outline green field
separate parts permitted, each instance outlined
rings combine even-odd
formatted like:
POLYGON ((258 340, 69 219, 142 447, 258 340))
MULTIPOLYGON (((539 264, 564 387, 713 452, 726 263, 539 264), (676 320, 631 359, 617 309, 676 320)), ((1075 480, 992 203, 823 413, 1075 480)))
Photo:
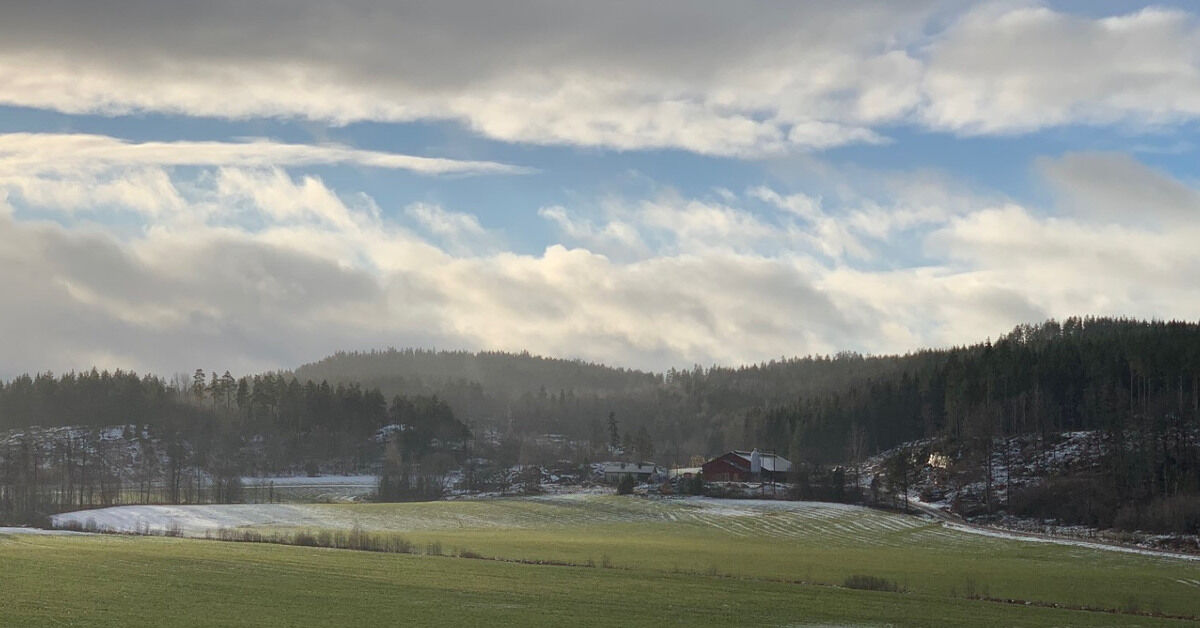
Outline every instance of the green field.
MULTIPOLYGON (((419 550, 446 556, 394 554, 201 540, 108 536, 0 536, 0 625, 660 625, 1001 625, 1108 626, 1195 625, 1194 621, 1147 616, 1147 612, 1200 617, 1200 562, 981 536, 950 530, 925 519, 841 506, 668 500, 607 496, 397 504, 304 506, 305 522, 404 536, 419 550), (838 587, 856 573, 894 581, 904 592, 859 591, 838 587), (1050 608, 1045 604, 1124 610, 1121 614, 1050 608), (1041 605, 1009 604, 970 597, 1011 598, 1041 605), (504 560, 566 562, 579 566, 535 565, 504 560), (462 553, 503 561, 456 557, 462 553)), ((264 532, 288 535, 314 530, 275 523, 258 527, 264 532)))

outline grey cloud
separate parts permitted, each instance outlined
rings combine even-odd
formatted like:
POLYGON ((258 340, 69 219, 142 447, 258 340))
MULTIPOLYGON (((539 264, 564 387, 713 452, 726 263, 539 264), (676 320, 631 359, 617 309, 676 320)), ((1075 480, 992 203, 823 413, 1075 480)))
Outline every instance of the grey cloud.
POLYGON ((0 133, 0 176, 92 173, 109 169, 183 166, 272 167, 329 164, 347 164, 387 169, 401 169, 427 174, 526 174, 530 169, 494 162, 445 159, 357 149, 338 145, 287 144, 261 139, 239 142, 197 141, 133 142, 102 135, 42 133, 0 133))
POLYGON ((902 113, 917 102, 910 75, 917 67, 898 46, 919 36, 925 20, 941 1, 858 2, 853 6, 804 3, 689 1, 595 3, 571 1, 393 3, 374 0, 355 2, 155 2, 123 0, 113 3, 65 2, 27 3, 7 8, 0 29, 0 86, 0 102, 78 112, 156 111, 236 117, 290 115, 337 121, 370 120, 456 119, 487 135, 506 140, 607 145, 622 148, 665 146, 722 154, 755 153, 794 145, 818 147, 882 139, 863 124, 902 113))
POLYGON ((372 0, 331 3, 308 0, 165 2, 158 0, 120 0, 103 4, 72 0, 18 4, 5 8, 3 50, 43 49, 75 56, 86 63, 98 57, 114 59, 119 66, 152 70, 160 64, 186 73, 188 61, 207 60, 224 63, 302 62, 359 78, 401 82, 435 90, 515 75, 531 70, 587 64, 605 74, 635 70, 699 79, 773 49, 778 50, 800 40, 815 48, 844 46, 847 41, 862 41, 865 28, 919 24, 919 13, 935 2, 906 2, 905 9, 917 17, 907 19, 887 2, 857 2, 853 9, 816 3, 688 1, 592 3, 573 0, 526 0, 512 4, 456 0, 421 3, 372 0))
MULTIPOLYGON (((15 216, 0 202, 0 335, 6 342, 0 357, 0 376, 25 369, 130 366, 167 373, 199 367, 240 371, 291 366, 340 349, 406 345, 535 351, 648 368, 757 361, 783 355, 855 349, 868 352, 902 351, 928 345, 969 342, 1045 316, 1116 312, 1142 316, 1192 316, 1200 307, 1194 278, 1200 271, 1195 221, 1177 220, 1167 229, 1116 223, 1095 212, 1062 217, 1011 204, 993 204, 986 197, 966 199, 957 210, 938 207, 964 198, 961 188, 937 189, 938 179, 921 177, 893 190, 892 204, 872 206, 886 220, 932 232, 926 242, 928 267, 889 258, 875 270, 817 256, 816 226, 788 223, 787 239, 732 201, 714 206, 672 196, 626 204, 616 217, 635 241, 661 243, 622 260, 585 249, 552 244, 542 254, 447 252, 360 207, 346 207, 322 181, 269 175, 254 185, 264 193, 244 203, 255 228, 226 223, 218 212, 115 235, 115 228, 75 223, 68 227, 15 216), (304 196, 324 199, 334 220, 319 222, 287 212, 304 196), (649 206, 669 217, 637 218, 649 206)), ((1128 181, 1129 203, 1162 209, 1169 216, 1187 208, 1187 185, 1112 156, 1080 155, 1043 163, 1044 169, 1074 191, 1102 198, 1107 180, 1128 181)), ((607 225, 581 222, 565 207, 544 214, 564 225, 586 224, 583 235, 607 231, 607 225)), ((217 189, 184 200, 219 207, 230 200, 217 189)), ((898 228, 881 230, 873 236, 884 244, 896 242, 898 228)), ((757 191, 757 196, 784 205, 791 196, 757 191)), ((474 224, 439 209, 451 223, 474 224)))
POLYGON ((615 263, 585 250, 555 247, 538 259, 512 256, 458 262, 450 274, 434 271, 447 292, 438 315, 474 345, 508 349, 521 348, 558 355, 576 355, 654 368, 695 363, 735 363, 776 357, 783 346, 795 353, 824 352, 847 346, 861 347, 877 338, 870 324, 840 307, 813 285, 813 278, 786 260, 712 253, 657 257, 629 264, 615 263))
POLYGON ((0 248, 9 252, 0 266, 0 290, 6 295, 0 315, 0 333, 5 339, 0 374, 11 375, 20 370, 49 368, 61 370, 99 366, 151 369, 165 374, 197 367, 251 370, 295 364, 341 347, 388 339, 361 328, 345 329, 331 323, 347 309, 359 308, 385 316, 385 298, 373 277, 363 272, 341 268, 337 264, 277 247, 232 239, 216 239, 177 249, 170 259, 141 260, 108 235, 70 233, 57 226, 21 224, 0 216, 0 248))
POLYGON ((1200 25, 1192 13, 1151 7, 1101 19, 1058 12, 1037 3, 985 3, 959 19, 930 43, 923 89, 927 102, 921 114, 929 125, 970 133, 1009 133, 1073 123, 1100 124, 1127 122, 1131 127, 1169 123, 1200 116, 1200 25))
POLYGON ((1071 153, 1056 159, 1042 159, 1037 162, 1037 168, 1060 198, 1063 207, 1078 215, 1122 224, 1160 227, 1200 218, 1200 192, 1121 153, 1071 153))
MULTIPOLYGON (((339 349, 402 345, 527 350, 649 367, 753 360, 776 356, 782 343, 801 353, 830 350, 841 344, 870 337, 870 328, 855 322, 812 285, 812 278, 788 261, 731 253, 707 253, 657 257, 633 263, 616 263, 585 250, 551 247, 541 257, 505 253, 457 258, 436 254, 399 257, 384 265, 379 258, 341 261, 267 232, 253 233, 229 227, 175 226, 120 240, 97 227, 37 223, 4 214, 0 221, 0 290, 6 295, 0 315, 0 331, 8 340, 0 361, 0 377, 29 369, 76 369, 99 365, 170 373, 200 367, 245 371, 292 366, 339 349)), ((359 243, 365 252, 375 250, 377 234, 358 233, 352 225, 347 230, 307 233, 335 251, 359 243)))
POLYGON ((597 2, 537 0, 503 3, 451 0, 439 2, 268 0, 258 2, 129 0, 102 3, 75 1, 8 3, 0 27, 0 102, 74 112, 150 111, 224 117, 297 116, 329 121, 454 119, 484 135, 506 141, 607 146, 620 149, 668 147, 719 155, 752 156, 885 140, 879 128, 909 123, 966 133, 1008 133, 1073 123, 1141 126, 1171 124, 1200 116, 1200 25, 1191 13, 1154 8, 1100 19, 1056 11, 1036 3, 977 3, 940 0, 841 3, 693 0, 597 2))

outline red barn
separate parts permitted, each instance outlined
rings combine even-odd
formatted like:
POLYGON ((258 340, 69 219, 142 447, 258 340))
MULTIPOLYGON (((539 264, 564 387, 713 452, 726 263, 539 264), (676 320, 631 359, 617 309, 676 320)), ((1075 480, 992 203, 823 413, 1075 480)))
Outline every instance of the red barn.
POLYGON ((756 451, 751 452, 741 451, 731 451, 702 464, 702 476, 705 481, 718 482, 736 481, 741 482, 760 481, 785 481, 787 473, 791 470, 791 462, 775 454, 763 454, 756 451), (758 465, 753 461, 758 458, 758 465), (755 465, 759 472, 755 473, 755 465))

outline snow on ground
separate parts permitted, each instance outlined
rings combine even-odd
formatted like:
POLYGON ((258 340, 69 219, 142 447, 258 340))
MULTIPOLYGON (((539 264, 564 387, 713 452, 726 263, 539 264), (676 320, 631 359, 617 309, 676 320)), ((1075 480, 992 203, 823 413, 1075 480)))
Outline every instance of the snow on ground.
POLYGON ((723 531, 734 536, 757 535, 787 539, 818 532, 849 543, 882 544, 889 531, 918 529, 930 526, 927 520, 890 514, 850 505, 813 502, 787 502, 775 500, 730 500, 700 497, 624 498, 590 492, 517 498, 448 501, 354 507, 320 504, 259 504, 159 506, 125 506, 60 514, 51 518, 54 526, 131 533, 177 533, 187 536, 202 536, 222 528, 259 527, 289 527, 347 529, 357 526, 373 530, 403 531, 472 528, 542 528, 603 523, 668 523, 723 531))
POLYGON ((797 512, 816 509, 838 510, 850 512, 876 512, 859 505, 830 502, 806 501, 789 501, 769 499, 728 499, 695 496, 681 498, 685 503, 701 504, 714 509, 726 508, 730 510, 730 514, 741 514, 738 509, 750 509, 754 512, 765 511, 776 511, 797 512))
POLYGON ((242 483, 246 490, 246 501, 321 503, 349 503, 361 501, 373 494, 377 486, 378 478, 373 475, 324 475, 316 476, 299 475, 276 477, 242 477, 242 483))
POLYGON ((321 475, 317 476, 258 477, 243 477, 242 481, 245 486, 266 486, 273 484, 277 487, 369 487, 374 488, 379 480, 375 475, 321 475))
MULTIPOLYGON (((324 512, 304 505, 284 504, 233 504, 226 505, 140 506, 122 506, 58 514, 51 517, 52 525, 57 528, 72 527, 112 532, 162 534, 176 531, 187 536, 203 536, 206 531, 247 526, 290 526, 339 527, 340 521, 324 512)), ((354 524, 349 521, 347 527, 354 524)))
POLYGON ((767 500, 734 500, 700 497, 625 497, 584 493, 529 497, 353 506, 322 504, 252 504, 193 506, 127 506, 60 514, 51 518, 54 526, 129 533, 178 534, 199 538, 222 529, 243 528, 363 529, 396 532, 473 529, 548 529, 611 523, 664 524, 699 531, 715 531, 735 537, 771 538, 781 540, 815 540, 829 547, 906 546, 914 544, 987 546, 1015 542, 1052 543, 1094 550, 1125 552, 1168 559, 1200 560, 1200 557, 1099 543, 1013 533, 950 522, 936 522, 927 516, 902 515, 848 504, 767 500))
POLYGON ((6 527, 0 526, 0 536, 9 535, 68 535, 87 534, 68 530, 57 530, 23 527, 6 527))
POLYGON ((949 529, 961 532, 995 538, 1037 543, 1047 543, 1092 549, 1136 554, 1148 556, 1171 558, 1193 561, 1200 561, 1200 555, 1196 555, 1139 548, 1126 546, 1051 537, 1030 535, 951 522, 944 522, 943 526, 949 529))

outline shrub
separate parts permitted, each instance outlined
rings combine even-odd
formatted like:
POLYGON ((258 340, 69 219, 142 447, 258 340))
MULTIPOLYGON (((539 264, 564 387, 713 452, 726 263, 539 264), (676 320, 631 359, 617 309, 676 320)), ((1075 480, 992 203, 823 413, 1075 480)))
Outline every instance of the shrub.
POLYGON ((632 475, 627 474, 622 477, 617 486, 617 493, 620 495, 627 495, 632 494, 635 484, 632 475))
POLYGON ((844 582, 844 586, 851 589, 895 592, 899 592, 899 587, 895 582, 881 577, 867 575, 856 574, 847 577, 844 582))
POLYGON ((526 465, 521 471, 518 478, 522 494, 529 495, 541 494, 542 490, 541 482, 542 472, 541 468, 533 465, 526 465))
POLYGON ((681 478, 678 480, 679 492, 683 494, 692 495, 704 495, 706 488, 705 483, 701 474, 696 474, 689 478, 681 478))
POLYGON ((1139 530, 1149 532, 1187 534, 1200 534, 1200 494, 1193 493, 1157 498, 1145 504, 1130 504, 1121 508, 1114 519, 1113 526, 1125 530, 1139 530))
POLYGON ((1097 527, 1111 527, 1118 504, 1117 498, 1099 479, 1086 477, 1061 477, 1052 478, 1042 485, 1029 487, 1013 493, 1010 502, 1010 510, 1017 515, 1038 518, 1052 518, 1067 524, 1076 524, 1097 527))
MULTIPOLYGON (((45 514, 33 512, 26 512, 6 511, 0 508, 0 526, 12 525, 33 527, 47 529, 54 528, 51 518, 45 514)), ((59 526, 60 529, 76 529, 69 527, 70 523, 64 523, 63 526, 59 526)))
MULTIPOLYGON (((390 535, 388 538, 386 549, 382 550, 394 553, 415 553, 415 545, 410 541, 398 535, 390 535)), ((440 543, 436 543, 437 549, 441 549, 440 543)))

